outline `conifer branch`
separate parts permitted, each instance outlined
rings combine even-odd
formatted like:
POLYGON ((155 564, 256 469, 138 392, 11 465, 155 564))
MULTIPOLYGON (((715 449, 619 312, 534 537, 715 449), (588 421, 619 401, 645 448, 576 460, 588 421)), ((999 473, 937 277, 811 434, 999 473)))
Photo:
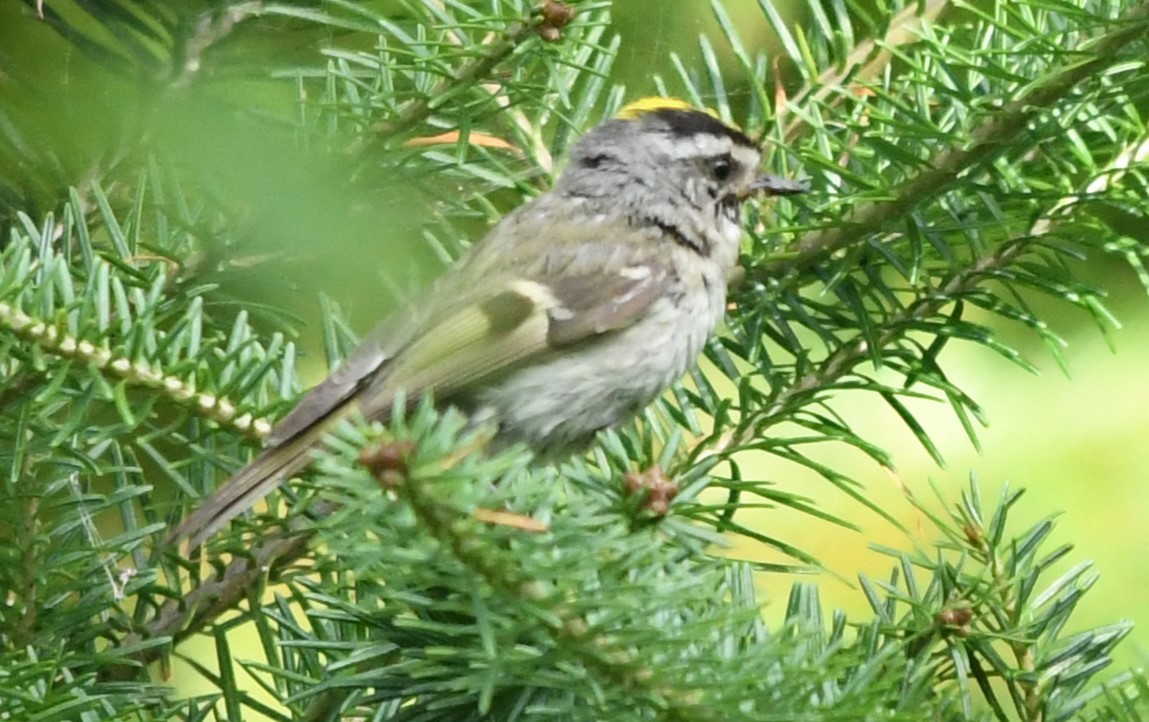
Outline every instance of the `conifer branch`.
MULTIPOLYGON (((833 108, 833 96, 842 91, 842 84, 848 80, 856 84, 860 81, 867 81, 879 76, 894 58, 893 48, 917 41, 924 24, 934 22, 945 9, 952 6, 952 0, 927 0, 923 3, 916 3, 905 8, 892 18, 880 43, 871 38, 864 39, 852 48, 845 59, 833 67, 827 69, 818 77, 817 82, 807 87, 786 102, 788 106, 803 107, 808 104, 826 104, 833 108)), ((809 129, 806 118, 799 116, 788 122, 781 136, 787 144, 796 142, 802 133, 809 129)), ((784 106, 779 109, 780 114, 786 113, 784 106)))
POLYGON ((948 305, 974 289, 996 270, 1008 267, 1033 245, 1037 239, 1030 237, 1005 245, 968 267, 957 272, 936 290, 924 294, 886 322, 875 347, 860 337, 840 347, 819 364, 818 368, 804 375, 778 393, 769 406, 748 415, 739 425, 717 439, 711 449, 702 444, 693 451, 691 457, 696 460, 715 454, 726 455, 766 435, 769 428, 790 418, 795 406, 823 389, 829 388, 853 371, 857 365, 871 359, 873 355, 901 339, 911 330, 914 321, 932 318, 948 305))
POLYGON ((271 422, 266 418, 253 416, 250 412, 239 413, 237 408, 230 400, 205 392, 198 392, 183 379, 166 373, 140 360, 134 361, 122 356, 117 356, 110 350, 64 332, 56 326, 30 316, 6 303, 0 303, 0 326, 47 352, 62 358, 80 361, 134 386, 157 391, 170 401, 255 441, 263 440, 271 430, 271 422))
POLYGON ((186 36, 176 35, 174 53, 176 61, 173 65, 174 85, 188 84, 201 70, 205 52, 228 37, 238 25, 248 19, 259 15, 264 3, 260 0, 226 5, 217 11, 205 12, 192 23, 192 32, 186 36))
MULTIPOLYGON (((246 600, 257 605, 259 600, 251 598, 251 590, 263 587, 262 582, 275 583, 284 572, 307 553, 311 537, 302 519, 287 519, 283 530, 254 538, 251 549, 229 561, 216 576, 205 580, 178 599, 169 599, 138 629, 124 636, 120 646, 134 648, 144 641, 169 640, 173 647, 186 639, 201 632, 221 616, 234 610, 246 600)), ((130 679, 136 666, 145 667, 171 652, 169 646, 143 645, 129 656, 132 664, 108 667, 107 680, 130 679)), ((315 516, 323 516, 330 512, 331 506, 317 502, 312 511, 315 516)))
POLYGON ((459 514, 438 499, 420 481, 407 477, 396 487, 431 533, 447 544, 457 559, 493 586, 511 597, 546 607, 551 611, 550 632, 563 643, 563 647, 575 653, 584 665, 633 695, 649 697, 655 708, 662 709, 661 719, 700 722, 724 719, 712 715, 713 710, 704 704, 704 696, 697 690, 671 688, 659 684, 658 672, 641 663, 631 651, 613 646, 608 635, 597 634, 587 615, 573 614, 550 585, 523 575, 513 563, 484 541, 482 526, 471 517, 459 514))
POLYGON ((1088 79, 1102 77, 1106 69, 1127 62, 1127 57, 1122 52, 1127 46, 1143 37, 1149 29, 1149 3, 1143 2, 1132 7, 1110 23, 1110 30, 1088 47, 1076 52, 1089 55, 1086 61, 1066 62, 1066 67, 1037 83, 1022 96, 1004 105, 1000 110, 988 113, 954 146, 931 157, 928 166, 900 186, 896 196, 890 201, 870 202, 853 209, 831 227, 805 234, 792 250, 769 261, 751 276, 763 281, 774 278, 792 278, 840 250, 904 217, 921 204, 961 184, 969 171, 983 168, 1003 152, 1019 152, 1011 143, 1029 129, 1034 122, 1088 79))
POLYGON ((377 123, 372 129, 372 135, 357 139, 346 152, 351 155, 357 155, 363 152, 372 144, 407 132, 425 120, 457 94, 483 81, 497 65, 507 59, 524 43, 537 36, 531 20, 524 20, 512 25, 499 35, 487 41, 476 55, 437 83, 425 96, 409 101, 400 108, 394 118, 377 123))

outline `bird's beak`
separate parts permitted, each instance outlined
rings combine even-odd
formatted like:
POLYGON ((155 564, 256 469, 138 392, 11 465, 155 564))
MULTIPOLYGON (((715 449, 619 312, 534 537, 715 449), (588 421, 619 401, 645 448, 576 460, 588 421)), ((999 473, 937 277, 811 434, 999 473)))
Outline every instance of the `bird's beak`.
POLYGON ((748 187, 745 194, 746 197, 759 193, 775 196, 784 196, 802 194, 808 192, 808 187, 803 183, 767 174, 760 174, 748 187))

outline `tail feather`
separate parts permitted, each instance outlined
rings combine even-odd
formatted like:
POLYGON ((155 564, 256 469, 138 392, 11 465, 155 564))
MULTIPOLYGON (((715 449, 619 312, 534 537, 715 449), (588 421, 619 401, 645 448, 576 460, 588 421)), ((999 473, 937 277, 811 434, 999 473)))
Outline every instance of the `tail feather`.
MULTIPOLYGON (((387 350, 400 342, 394 339, 388 340, 384 333, 407 328, 397 339, 409 337, 410 319, 402 315, 404 326, 394 327, 387 325, 363 343, 345 364, 308 392, 291 412, 272 429, 266 449, 218 489, 169 535, 168 541, 173 544, 185 538, 189 539, 189 549, 195 549, 206 539, 266 496, 278 486, 306 468, 311 461, 310 451, 321 443, 324 433, 356 407, 355 397, 363 387, 383 377, 382 369, 389 358, 387 350)), ((381 416, 390 407, 377 402, 375 410, 381 416)))
POLYGON ((207 539, 267 495, 282 483, 305 468, 311 461, 310 452, 315 446, 319 433, 304 433, 268 448, 230 479, 205 501, 170 534, 168 541, 173 544, 184 538, 189 538, 189 549, 195 549, 207 539))

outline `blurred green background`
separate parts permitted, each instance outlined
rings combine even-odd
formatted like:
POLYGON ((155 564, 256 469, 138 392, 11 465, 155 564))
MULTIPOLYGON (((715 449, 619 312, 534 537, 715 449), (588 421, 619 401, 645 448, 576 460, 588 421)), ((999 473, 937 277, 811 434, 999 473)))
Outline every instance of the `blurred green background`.
MULTIPOLYGON (((221 296, 245 307, 263 308, 269 329, 302 318, 306 373, 313 381, 324 367, 317 343, 318 294, 327 293, 347 312, 352 326, 362 334, 408 289, 384 290, 382 268, 422 284, 442 268, 442 261, 423 247, 416 220, 397 226, 397 208, 435 208, 438 200, 411 190, 402 178, 349 193, 343 167, 320 154, 299 156, 288 120, 297 112, 295 85, 266 77, 268 65, 293 61, 281 55, 284 46, 303 59, 324 39, 301 33, 299 44, 267 42, 268 34, 292 29, 268 25, 220 46, 217 66, 230 71, 196 78, 157 97, 148 85, 136 85, 101 67, 36 19, 31 5, 0 3, 0 130, 7 140, 0 153, 0 203, 33 214, 46 212, 66 184, 82 184, 128 161, 135 136, 169 149, 177 160, 217 184, 224 204, 243 209, 247 224, 219 230, 219 243, 195 271, 201 281, 221 284, 221 296), (238 109, 258 108, 270 122, 256 126, 238 109)), ((1032 376, 983 349, 952 343, 942 359, 953 380, 983 405, 991 424, 981 432, 982 453, 977 453, 945 403, 911 405, 948 462, 940 470, 880 398, 842 396, 834 407, 894 455, 896 478, 853 451, 826 447, 824 459, 867 484, 867 492, 926 544, 935 532, 904 498, 906 494, 929 498, 932 479, 952 504, 975 472, 989 501, 1005 483, 1029 490, 1014 521, 1019 526, 1058 513, 1055 540, 1078 545, 1062 569, 1084 559, 1095 559, 1100 578, 1075 620, 1083 628, 1130 617, 1139 624, 1118 655, 1116 669, 1143 664, 1149 637, 1149 610, 1143 590, 1149 587, 1149 526, 1142 520, 1149 507, 1149 390, 1144 369, 1149 367, 1149 303, 1130 271, 1107 261, 1087 272, 1112 293, 1111 307, 1126 326, 1107 337, 1074 310, 1052 304, 1039 308, 1070 344, 1064 352, 1073 375, 1067 379, 1038 339, 1007 327, 998 331, 1041 370, 1032 376)), ((755 470, 785 489, 814 498, 821 507, 864 525, 860 534, 787 510, 755 512, 758 526, 819 558, 833 573, 819 577, 827 604, 864 618, 869 609, 853 578, 859 571, 876 578, 887 577, 893 561, 869 549, 870 543, 906 548, 912 540, 808 472, 764 458, 755 470)), ((718 50, 725 49, 706 3, 689 0, 615 3, 613 24, 624 40, 612 79, 626 84, 629 98, 654 92, 653 72, 671 74, 668 53, 678 53, 689 67, 699 65, 698 34, 710 33, 718 50)), ((748 48, 772 47, 770 32, 755 1, 725 0, 748 48)), ((760 583, 768 617, 781 619, 791 578, 764 574, 760 583)), ((739 540, 731 552, 753 558, 789 561, 739 540)), ((476 218, 459 232, 479 234, 488 219, 476 218)), ((730 57, 722 57, 732 79, 738 76, 730 57)))

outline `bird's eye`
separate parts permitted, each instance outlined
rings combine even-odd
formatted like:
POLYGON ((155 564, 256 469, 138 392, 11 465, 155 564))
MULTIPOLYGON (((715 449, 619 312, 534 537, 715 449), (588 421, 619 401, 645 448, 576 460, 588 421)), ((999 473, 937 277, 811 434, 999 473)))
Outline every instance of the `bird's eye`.
POLYGON ((718 181, 726 181, 732 174, 734 167, 733 160, 729 154, 722 154, 724 155, 714 156, 708 160, 708 166, 711 176, 718 181))

